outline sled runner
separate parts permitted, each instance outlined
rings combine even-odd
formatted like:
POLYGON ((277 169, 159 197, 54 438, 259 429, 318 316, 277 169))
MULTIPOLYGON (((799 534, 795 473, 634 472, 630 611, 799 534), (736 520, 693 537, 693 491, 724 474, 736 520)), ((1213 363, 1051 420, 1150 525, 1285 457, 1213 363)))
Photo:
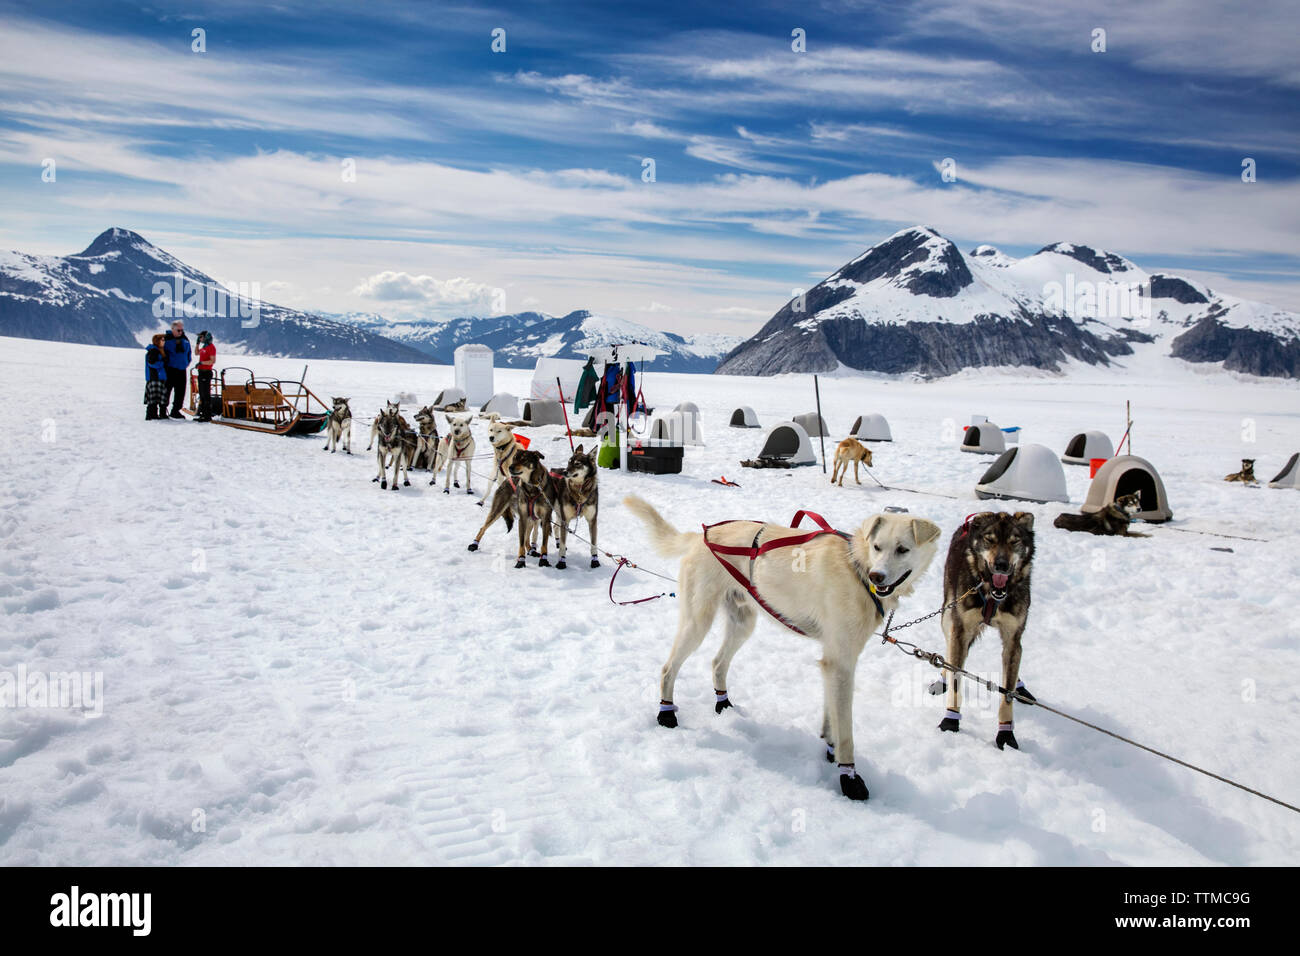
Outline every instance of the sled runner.
MULTIPOLYGON (((211 420, 216 423, 243 429, 281 435, 316 434, 324 428, 331 409, 300 381, 258 379, 250 369, 239 367, 226 367, 212 383, 212 405, 220 410, 211 420)), ((197 415, 197 373, 192 371, 188 413, 197 415)))

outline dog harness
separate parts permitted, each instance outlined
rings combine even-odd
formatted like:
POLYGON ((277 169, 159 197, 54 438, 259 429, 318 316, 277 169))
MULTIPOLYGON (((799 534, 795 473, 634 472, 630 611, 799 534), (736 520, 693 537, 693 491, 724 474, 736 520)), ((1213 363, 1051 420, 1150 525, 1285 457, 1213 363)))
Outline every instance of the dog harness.
MULTIPOLYGON (((539 488, 531 497, 526 490, 521 493, 526 503, 528 517, 531 519, 537 519, 536 508, 537 502, 543 497, 543 489, 539 488)), ((514 476, 507 479, 509 485, 512 491, 519 491, 519 484, 525 489, 532 487, 525 482, 521 482, 517 485, 514 476)))
MULTIPOLYGON (((779 548, 802 545, 820 536, 829 534, 838 536, 846 541, 852 540, 850 535, 832 528, 822 516, 813 512, 801 510, 795 514, 790 527, 797 528, 804 517, 809 517, 820 529, 759 544, 763 528, 761 523, 749 547, 715 544, 709 540, 709 531, 713 528, 736 522, 726 521, 703 526, 705 545, 728 572, 765 611, 785 626, 798 634, 806 636, 806 632, 794 624, 768 604, 761 596, 752 582, 754 564, 757 558, 779 548), (734 566, 724 559, 723 554, 749 558, 749 577, 745 576, 734 566)), ((884 609, 870 582, 863 581, 870 597, 880 615, 884 617, 884 609)))

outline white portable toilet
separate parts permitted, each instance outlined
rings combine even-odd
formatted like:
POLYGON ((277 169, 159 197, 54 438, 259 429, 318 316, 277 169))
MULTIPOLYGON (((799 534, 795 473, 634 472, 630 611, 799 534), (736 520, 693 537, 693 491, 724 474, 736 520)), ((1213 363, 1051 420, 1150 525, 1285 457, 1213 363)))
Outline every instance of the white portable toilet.
POLYGON ((494 376, 493 351, 489 347, 479 344, 466 344, 457 348, 454 353, 455 386, 465 392, 467 404, 480 406, 489 401, 494 393, 494 376))
POLYGON ((982 499, 998 498, 1024 500, 1041 503, 1052 502, 1069 502, 1064 471, 1055 453, 1044 445, 1031 443, 1006 450, 986 471, 975 488, 977 496, 982 499))

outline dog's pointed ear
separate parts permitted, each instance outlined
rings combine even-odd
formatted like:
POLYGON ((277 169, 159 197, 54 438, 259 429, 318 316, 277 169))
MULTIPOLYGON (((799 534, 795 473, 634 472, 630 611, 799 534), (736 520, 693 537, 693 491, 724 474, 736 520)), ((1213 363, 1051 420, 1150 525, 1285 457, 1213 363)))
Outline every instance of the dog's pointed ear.
POLYGON ((1026 530, 1033 531, 1034 521, 1034 514, 1027 512, 1015 512, 1014 519, 1016 523, 1026 530))
POLYGON ((941 534, 941 528, 934 522, 921 518, 912 519, 911 526, 914 539, 918 545, 923 545, 937 539, 941 534))
POLYGON ((579 455, 583 454, 584 448, 584 444, 579 444, 574 451, 574 455, 579 455))

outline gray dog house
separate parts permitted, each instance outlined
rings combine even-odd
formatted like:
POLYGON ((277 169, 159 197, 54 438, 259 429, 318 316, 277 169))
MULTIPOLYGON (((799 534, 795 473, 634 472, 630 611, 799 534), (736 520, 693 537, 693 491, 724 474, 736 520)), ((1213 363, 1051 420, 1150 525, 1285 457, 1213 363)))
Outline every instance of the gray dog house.
POLYGON ((556 424, 565 425, 565 414, 560 402, 556 401, 534 399, 524 403, 522 419, 530 424, 535 426, 556 424))
POLYGON ((814 412, 794 416, 793 422, 799 425, 809 437, 820 437, 829 435, 829 430, 826 425, 825 419, 814 412))
POLYGON ((1077 434, 1070 439, 1060 460, 1065 464, 1088 465, 1093 458, 1109 459, 1114 456, 1114 447, 1109 437, 1102 431, 1092 430, 1077 434))
POLYGON ((1300 489, 1300 452, 1293 454, 1283 468, 1267 485, 1271 488, 1287 488, 1300 489))
POLYGON ((1139 492, 1141 509, 1134 517, 1155 523, 1171 520, 1172 515, 1163 483, 1153 466, 1146 460, 1136 456, 1126 455, 1112 458, 1100 467, 1089 488, 1086 500, 1080 510, 1085 513, 1100 512, 1119 497, 1139 492))
POLYGON ((876 413, 867 413, 859 416, 855 421, 850 432, 850 436, 865 441, 892 441, 892 434, 888 423, 884 416, 876 413))
POLYGON ((436 410, 440 410, 449 405, 453 405, 467 399, 465 391, 459 388, 453 387, 442 390, 432 404, 436 410))
POLYGON ((745 428, 760 428, 757 416, 753 409, 748 406, 742 406, 735 409, 731 416, 730 423, 730 427, 745 428))
POLYGON ((802 426, 796 422, 782 422, 771 427, 764 437, 762 449, 758 455, 759 459, 776 460, 792 466, 813 465, 817 463, 808 435, 802 426))
POLYGON ((1007 449, 1002 431, 996 424, 987 421, 982 423, 970 425, 964 433, 960 449, 964 452, 987 454, 1001 454, 1007 449))

